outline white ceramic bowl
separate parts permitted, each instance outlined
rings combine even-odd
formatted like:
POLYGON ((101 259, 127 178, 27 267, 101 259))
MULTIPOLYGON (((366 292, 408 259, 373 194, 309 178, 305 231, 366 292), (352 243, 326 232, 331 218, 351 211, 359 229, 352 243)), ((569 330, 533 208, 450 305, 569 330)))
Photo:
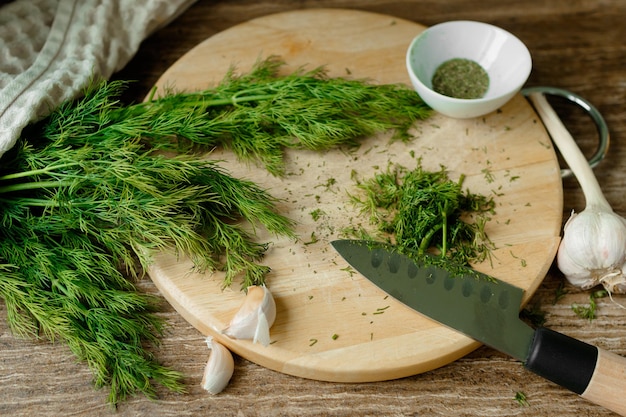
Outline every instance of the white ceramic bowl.
POLYGON ((469 118, 482 116, 498 109, 518 93, 530 74, 532 62, 528 49, 518 38, 503 29, 486 23, 471 21, 450 21, 433 26, 425 30, 413 40, 407 52, 406 59, 407 70, 414 88, 424 101, 435 110, 447 116, 458 118, 469 118), (482 66, 489 76, 489 87, 484 97, 476 99, 459 99, 437 93, 432 88, 432 78, 435 71, 441 64, 453 58, 461 58, 473 60, 482 66))

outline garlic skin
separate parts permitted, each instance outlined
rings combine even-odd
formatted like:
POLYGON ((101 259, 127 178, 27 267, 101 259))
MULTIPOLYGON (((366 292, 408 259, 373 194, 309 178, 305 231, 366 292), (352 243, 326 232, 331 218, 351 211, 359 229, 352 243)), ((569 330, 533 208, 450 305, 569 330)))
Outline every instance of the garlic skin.
POLYGON ((564 226, 564 235, 557 254, 557 266, 570 283, 582 289, 586 290, 601 284, 611 293, 626 293, 626 275, 624 270, 626 259, 626 220, 605 207, 598 207, 590 206, 578 214, 573 213, 564 226))
POLYGON ((234 372, 234 361, 231 352, 224 346, 209 336, 206 340, 207 345, 211 351, 208 362, 205 367, 203 377, 201 383, 202 388, 209 392, 210 394, 215 395, 221 392, 228 384, 234 372))
POLYGON ((273 297, 270 291, 264 286, 252 286, 248 287, 246 296, 240 308, 231 320, 228 326, 221 333, 235 339, 252 339, 254 343, 259 343, 264 346, 268 346, 270 342, 270 329, 274 322, 276 317, 276 305, 273 297))

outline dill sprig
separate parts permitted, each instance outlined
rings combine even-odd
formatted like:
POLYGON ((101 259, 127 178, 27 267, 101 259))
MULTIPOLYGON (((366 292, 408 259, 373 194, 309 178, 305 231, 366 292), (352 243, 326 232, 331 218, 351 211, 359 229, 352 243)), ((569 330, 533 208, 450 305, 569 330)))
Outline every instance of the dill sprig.
POLYGON ((429 113, 415 92, 400 86, 378 86, 360 81, 327 78, 323 69, 279 75, 282 62, 274 57, 258 63, 248 75, 236 76, 232 69, 218 86, 199 93, 171 94, 126 106, 118 100, 127 82, 95 82, 80 99, 64 103, 46 119, 25 129, 16 146, 0 158, 0 296, 5 300, 8 323, 16 335, 62 341, 93 370, 95 386, 110 386, 109 400, 113 405, 138 392, 154 398, 156 383, 178 392, 184 391, 182 375, 159 364, 148 347, 157 345, 165 325, 157 313, 160 299, 138 291, 133 281, 150 265, 154 252, 171 247, 190 258, 198 270, 225 270, 224 287, 241 277, 242 288, 263 283, 270 268, 261 262, 269 244, 255 241, 256 229, 263 227, 277 236, 295 238, 292 221, 278 212, 276 199, 255 183, 230 176, 217 162, 195 155, 195 147, 227 146, 243 159, 258 161, 276 175, 282 174, 284 148, 324 149, 357 142, 359 137, 395 128, 397 137, 406 140, 411 123, 429 113))
POLYGON ((444 166, 439 171, 425 171, 418 160, 417 166, 412 170, 399 166, 389 166, 386 171, 378 173, 373 177, 359 183, 358 187, 364 196, 352 196, 352 201, 356 203, 369 218, 371 224, 376 225, 379 234, 388 236, 401 252, 419 257, 429 253, 438 253, 452 265, 467 265, 473 262, 485 261, 492 245, 484 231, 485 224, 495 207, 493 199, 463 190, 464 175, 457 181, 450 180, 444 166))
POLYGON ((258 161, 275 175, 281 175, 284 169, 283 158, 285 148, 324 150, 343 145, 357 145, 359 139, 376 133, 393 130, 395 139, 404 140, 410 139, 409 128, 418 120, 428 117, 430 110, 413 90, 402 84, 373 84, 364 80, 328 77, 324 66, 308 71, 302 68, 286 75, 279 75, 284 62, 277 57, 273 56, 257 63, 251 72, 239 76, 232 67, 220 84, 210 89, 194 93, 169 94, 137 105, 121 109, 112 116, 112 121, 121 120, 131 125, 132 130, 144 137, 184 138, 183 147, 188 141, 208 147, 222 146, 231 149, 240 159, 258 161), (140 132, 136 118, 146 121, 140 132))

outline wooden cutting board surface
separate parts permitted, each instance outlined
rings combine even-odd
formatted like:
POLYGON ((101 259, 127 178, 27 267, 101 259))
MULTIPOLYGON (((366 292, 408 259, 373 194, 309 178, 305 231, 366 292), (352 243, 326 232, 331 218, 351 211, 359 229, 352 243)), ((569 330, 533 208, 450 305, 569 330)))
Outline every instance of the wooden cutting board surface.
MULTIPOLYGON (((191 271, 192 263, 170 251, 158 255, 149 273, 159 290, 184 318, 205 335, 213 335, 234 352, 265 367, 296 376, 330 381, 359 382, 398 378, 431 370, 464 356, 479 346, 477 342, 423 317, 390 298, 359 275, 346 272, 346 263, 328 243, 342 236, 342 229, 359 225, 369 227, 367 221, 349 201, 348 193, 357 193, 355 178, 369 178, 392 163, 411 168, 421 156, 424 168, 436 170, 445 165, 453 179, 465 173, 467 187, 474 192, 494 196, 498 207, 486 230, 497 246, 492 261, 475 267, 525 289, 527 302, 551 266, 558 246, 562 215, 562 186, 557 159, 547 134, 528 102, 520 95, 496 112, 482 118, 467 120, 450 119, 437 114, 414 127, 415 140, 407 144, 390 142, 388 134, 366 139, 357 151, 287 152, 287 175, 282 178, 271 177, 264 169, 237 162, 230 153, 217 149, 209 157, 220 160, 234 176, 252 179, 282 200, 280 211, 297 221, 298 242, 258 232, 261 242, 272 242, 264 262, 273 269, 266 281, 277 302, 277 319, 271 330, 272 343, 268 347, 222 336, 218 331, 226 326, 244 298, 238 283, 222 291, 220 273, 201 275, 191 271), (310 214, 317 209, 322 214, 319 218, 310 214)), ((232 64, 245 73, 258 59, 278 54, 288 63, 287 72, 304 65, 309 68, 326 65, 330 75, 366 78, 379 83, 409 83, 404 64, 405 52, 411 40, 425 28, 419 24, 384 15, 349 10, 323 9, 288 12, 255 19, 217 34, 196 46, 164 73, 156 86, 189 91, 203 89, 220 81, 232 64)))

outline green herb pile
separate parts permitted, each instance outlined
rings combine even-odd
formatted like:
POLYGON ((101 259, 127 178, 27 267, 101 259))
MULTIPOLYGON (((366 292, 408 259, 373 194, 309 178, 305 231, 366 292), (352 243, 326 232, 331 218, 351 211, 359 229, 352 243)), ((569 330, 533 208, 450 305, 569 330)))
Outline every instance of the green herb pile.
POLYGON ((401 252, 421 256, 427 253, 440 255, 452 264, 467 265, 472 262, 482 262, 488 257, 492 245, 484 231, 484 227, 495 208, 495 202, 490 198, 463 190, 463 176, 457 181, 450 180, 444 166, 438 171, 431 172, 424 170, 420 161, 413 171, 400 166, 391 166, 386 170, 358 184, 363 196, 353 196, 353 200, 369 217, 371 223, 377 227, 379 233, 387 235, 401 252))
POLYGON ((138 291, 133 282, 151 262, 153 252, 170 247, 191 258, 198 270, 225 270, 225 287, 241 276, 242 287, 263 283, 269 267, 260 264, 268 244, 255 241, 254 228, 263 227, 277 235, 294 237, 290 220, 277 211, 277 202, 270 193, 251 182, 235 178, 195 151, 226 145, 243 159, 259 161, 275 174, 281 174, 284 147, 319 149, 354 143, 362 136, 394 128, 402 139, 415 120, 425 117, 429 111, 413 91, 399 86, 378 86, 362 81, 326 78, 323 69, 280 76, 281 61, 274 58, 259 62, 248 75, 236 76, 232 70, 217 87, 193 94, 174 93, 139 104, 124 105, 118 98, 126 86, 124 82, 96 83, 78 100, 63 104, 46 119, 26 129, 15 147, 0 158, 0 294, 6 305, 8 323, 16 335, 62 341, 93 371, 95 386, 110 386, 109 401, 114 404, 138 392, 153 398, 157 383, 175 391, 184 391, 182 375, 159 364, 149 349, 158 343, 164 324, 157 314, 159 300, 138 291))

